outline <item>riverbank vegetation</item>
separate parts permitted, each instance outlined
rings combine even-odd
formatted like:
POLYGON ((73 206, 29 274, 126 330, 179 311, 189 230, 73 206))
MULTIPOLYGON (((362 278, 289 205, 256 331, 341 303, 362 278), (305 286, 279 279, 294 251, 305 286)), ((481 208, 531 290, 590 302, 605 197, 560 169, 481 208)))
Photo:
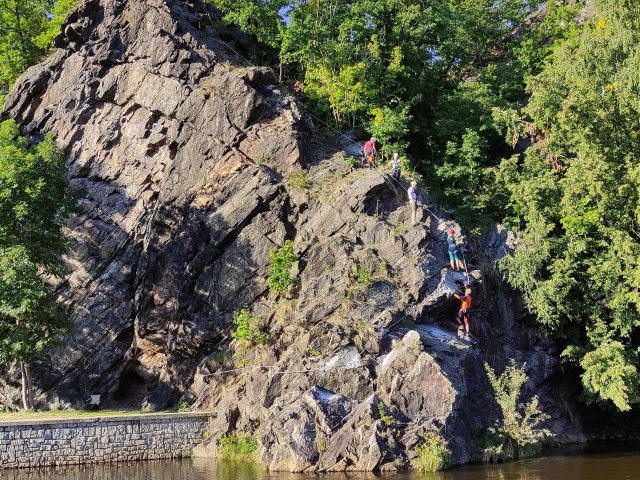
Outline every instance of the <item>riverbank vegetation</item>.
POLYGON ((494 398, 500 409, 501 416, 496 422, 495 427, 490 428, 479 442, 479 446, 483 453, 483 461, 489 462, 507 461, 534 456, 540 453, 546 439, 552 436, 551 432, 539 426, 550 418, 542 410, 536 395, 526 403, 520 402, 524 394, 523 388, 528 379, 525 371, 527 366, 518 367, 513 359, 500 376, 486 363, 485 369, 494 393, 494 398))
POLYGON ((421 473, 425 473, 434 472, 445 469, 451 465, 451 461, 450 452, 445 441, 439 433, 435 432, 428 432, 424 437, 422 442, 416 448, 416 457, 413 462, 414 468, 421 473))
POLYGON ((223 435, 218 441, 217 448, 219 459, 227 461, 259 464, 258 443, 258 437, 257 433, 237 432, 234 432, 223 435))

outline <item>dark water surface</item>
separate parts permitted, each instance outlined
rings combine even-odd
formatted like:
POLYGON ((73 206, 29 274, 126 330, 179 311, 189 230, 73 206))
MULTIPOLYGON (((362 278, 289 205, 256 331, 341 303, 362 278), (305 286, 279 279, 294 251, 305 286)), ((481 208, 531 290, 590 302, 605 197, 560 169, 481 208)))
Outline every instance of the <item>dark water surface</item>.
POLYGON ((640 453, 592 455, 562 456, 523 461, 497 466, 466 466, 441 473, 422 475, 415 473, 389 474, 356 473, 350 474, 279 474, 263 472, 249 466, 241 465, 217 464, 214 460, 202 459, 194 459, 70 467, 47 468, 36 470, 24 470, 0 471, 0 478, 10 480, 276 480, 557 480, 640 480, 640 453))

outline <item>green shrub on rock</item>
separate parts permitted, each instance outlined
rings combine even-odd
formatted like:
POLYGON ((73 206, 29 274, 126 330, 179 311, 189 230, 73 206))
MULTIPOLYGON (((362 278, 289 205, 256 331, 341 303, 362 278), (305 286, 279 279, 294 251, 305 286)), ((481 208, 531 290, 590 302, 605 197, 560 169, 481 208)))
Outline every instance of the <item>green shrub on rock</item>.
POLYGON ((368 269, 362 265, 359 265, 357 271, 357 272, 351 274, 351 276, 358 284, 366 286, 370 285, 374 281, 374 277, 372 273, 368 269))
POLYGON ((433 432, 429 432, 425 435, 423 443, 416 447, 416 452, 417 456, 413 462, 414 468, 422 473, 433 472, 445 469, 450 466, 451 462, 450 453, 445 441, 439 433, 433 432))
POLYGON ((493 369, 485 363, 485 367, 489 380, 494 391, 495 399, 502 413, 502 419, 497 421, 495 427, 490 429, 480 442, 480 447, 483 451, 483 460, 488 461, 503 461, 533 456, 539 453, 545 440, 551 436, 551 432, 545 429, 541 429, 537 426, 549 418, 540 408, 538 397, 534 396, 526 405, 518 402, 522 394, 522 387, 528 380, 524 365, 518 369, 513 359, 503 373, 498 377, 493 369))
POLYGON ((232 322, 236 326, 236 330, 232 333, 232 337, 236 340, 241 348, 246 348, 253 344, 262 344, 266 343, 269 337, 268 333, 261 331, 260 328, 261 319, 252 315, 247 308, 243 308, 242 310, 234 315, 232 322))
POLYGON ((302 192, 309 189, 310 183, 308 177, 308 170, 303 170, 292 176, 289 180, 289 186, 293 189, 297 191, 302 192))
POLYGON ((282 293, 295 283, 291 275, 291 269, 298 258, 294 251, 293 242, 288 239, 281 248, 272 248, 268 251, 271 258, 271 265, 269 268, 269 277, 266 283, 271 293, 282 293))
POLYGON ((237 461, 249 463, 259 463, 258 444, 258 433, 236 432, 231 432, 222 436, 218 441, 217 449, 219 458, 228 461, 237 461))
POLYGON ((388 413, 387 408, 383 402, 378 402, 378 415, 380 419, 384 425, 390 428, 394 427, 396 424, 396 420, 394 416, 388 413))

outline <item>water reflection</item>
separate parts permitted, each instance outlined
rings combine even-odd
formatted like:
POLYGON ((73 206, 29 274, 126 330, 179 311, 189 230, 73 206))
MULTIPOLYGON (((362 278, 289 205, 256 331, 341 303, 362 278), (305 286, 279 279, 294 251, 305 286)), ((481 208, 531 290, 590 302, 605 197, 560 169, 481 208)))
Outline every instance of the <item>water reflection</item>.
POLYGON ((370 473, 334 474, 304 474, 270 473, 252 466, 240 464, 220 464, 210 459, 196 459, 125 463, 104 465, 59 467, 34 470, 30 469, 0 471, 0 478, 10 480, 274 480, 538 480, 640 480, 640 454, 629 454, 559 457, 531 460, 496 466, 467 466, 441 473, 422 475, 414 473, 390 474, 370 473))

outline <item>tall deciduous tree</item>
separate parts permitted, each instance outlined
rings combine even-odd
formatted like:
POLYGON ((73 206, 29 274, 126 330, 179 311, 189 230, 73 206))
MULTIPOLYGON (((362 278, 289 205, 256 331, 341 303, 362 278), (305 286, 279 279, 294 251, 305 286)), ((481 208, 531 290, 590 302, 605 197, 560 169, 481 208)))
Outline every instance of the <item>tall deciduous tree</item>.
POLYGON ((41 143, 30 146, 25 138, 21 137, 15 122, 9 121, 0 124, 0 363, 18 362, 21 368, 23 391, 23 408, 28 409, 34 406, 29 364, 45 355, 50 348, 60 340, 68 325, 64 314, 56 304, 52 289, 42 280, 45 275, 61 275, 64 271, 62 257, 68 246, 63 233, 64 221, 76 206, 79 192, 71 186, 67 178, 64 155, 57 147, 52 136, 48 134, 41 143))

